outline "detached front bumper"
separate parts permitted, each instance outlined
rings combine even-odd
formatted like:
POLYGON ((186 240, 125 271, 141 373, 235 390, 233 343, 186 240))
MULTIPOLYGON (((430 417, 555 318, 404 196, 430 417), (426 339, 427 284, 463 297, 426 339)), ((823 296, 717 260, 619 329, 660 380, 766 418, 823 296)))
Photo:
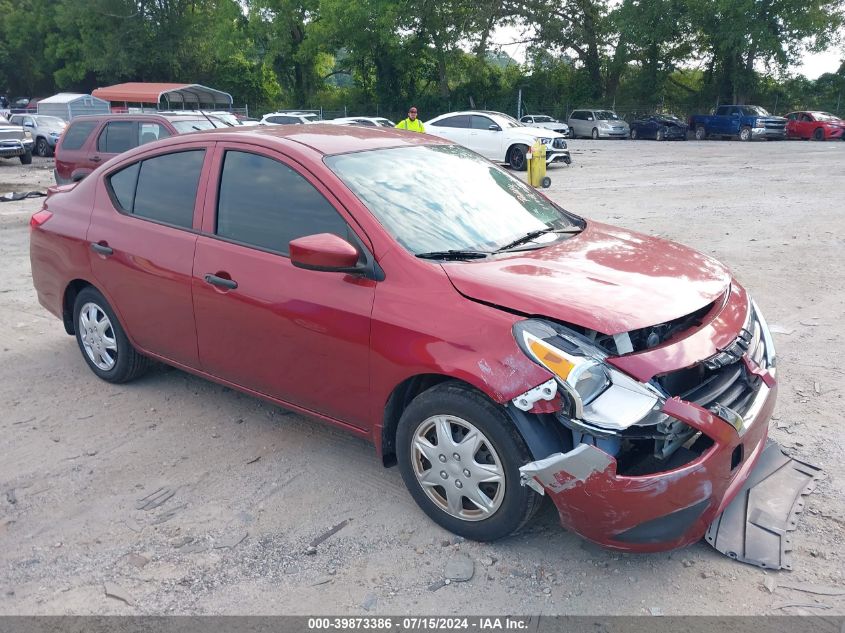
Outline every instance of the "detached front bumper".
POLYGON ((702 538, 711 522, 721 513, 739 491, 751 472, 765 445, 769 420, 775 404, 777 387, 773 380, 771 386, 762 386, 750 413, 739 432, 728 422, 693 404, 675 398, 667 402, 664 411, 714 439, 714 445, 697 459, 677 469, 644 476, 622 476, 617 474, 616 459, 594 446, 582 443, 569 453, 559 453, 520 468, 524 483, 549 494, 556 506, 563 526, 590 540, 610 548, 629 551, 650 552, 668 550, 694 543, 702 538))
POLYGON ((560 162, 567 164, 571 164, 571 155, 569 150, 564 150, 549 148, 546 149, 546 164, 547 166, 553 163, 560 162))
POLYGON ((753 139, 787 139, 787 134, 785 128, 752 128, 751 131, 753 139))

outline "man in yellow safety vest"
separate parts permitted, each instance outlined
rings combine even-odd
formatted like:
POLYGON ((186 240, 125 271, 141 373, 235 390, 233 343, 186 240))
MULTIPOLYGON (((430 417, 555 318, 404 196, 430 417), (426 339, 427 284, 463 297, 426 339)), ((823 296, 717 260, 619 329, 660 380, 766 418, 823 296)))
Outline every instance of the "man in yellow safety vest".
POLYGON ((399 122, 395 127, 397 128, 415 132, 424 133, 425 129, 421 121, 417 120, 417 108, 413 105, 409 110, 407 118, 399 122))

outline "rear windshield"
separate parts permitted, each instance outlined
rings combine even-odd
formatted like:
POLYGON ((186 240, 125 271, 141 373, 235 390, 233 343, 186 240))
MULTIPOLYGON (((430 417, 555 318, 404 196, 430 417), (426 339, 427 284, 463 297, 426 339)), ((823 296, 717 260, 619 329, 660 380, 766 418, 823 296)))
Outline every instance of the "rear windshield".
POLYGON ((66 150, 76 150, 81 148, 85 143, 87 139, 98 124, 98 121, 79 121, 71 124, 65 133, 61 145, 61 149, 66 150))

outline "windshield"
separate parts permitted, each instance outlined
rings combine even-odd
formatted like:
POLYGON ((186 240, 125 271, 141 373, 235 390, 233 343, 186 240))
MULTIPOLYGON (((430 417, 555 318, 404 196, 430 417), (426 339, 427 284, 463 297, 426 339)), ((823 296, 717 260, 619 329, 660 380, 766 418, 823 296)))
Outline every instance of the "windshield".
POLYGON ((36 122, 40 125, 56 127, 64 127, 68 124, 65 121, 57 117, 41 115, 36 117, 36 122))
POLYGON ((391 121, 386 119, 380 118, 375 120, 378 126, 393 128, 396 125, 391 121))
POLYGON ((314 114, 308 114, 306 115, 302 115, 302 118, 310 122, 317 122, 320 120, 319 119, 318 115, 314 114))
POLYGON ((618 120, 619 118, 617 114, 611 111, 596 111, 596 116, 597 120, 618 120))
POLYGON ((10 125, 9 121, 1 115, 0 116, 0 125, 10 125))
POLYGON ((207 119, 198 119, 194 120, 170 120, 175 129, 180 133, 185 133, 202 130, 227 127, 222 123, 218 121, 213 123, 207 119))
POLYGON ((534 121, 535 123, 546 122, 556 122, 551 117, 547 116, 534 116, 534 121))
POLYGON ((825 112, 817 112, 813 113, 817 121, 840 121, 839 117, 829 113, 825 112))
POLYGON ((527 125, 518 121, 514 118, 508 115, 501 113, 496 113, 490 113, 493 117, 496 122, 504 129, 516 127, 524 127, 527 125))
MULTIPOLYGON (((406 249, 414 254, 454 250, 493 251, 532 231, 550 228, 581 228, 584 222, 554 205, 520 180, 464 147, 437 145, 374 150, 327 157, 325 162, 363 202, 391 235, 406 249), (402 177, 397 177, 397 165, 401 165, 402 177)), ((551 242, 562 238, 557 234, 548 234, 537 238, 537 242, 551 242)))
POLYGON ((764 108, 757 106, 742 106, 741 110, 744 115, 748 115, 771 116, 764 108))

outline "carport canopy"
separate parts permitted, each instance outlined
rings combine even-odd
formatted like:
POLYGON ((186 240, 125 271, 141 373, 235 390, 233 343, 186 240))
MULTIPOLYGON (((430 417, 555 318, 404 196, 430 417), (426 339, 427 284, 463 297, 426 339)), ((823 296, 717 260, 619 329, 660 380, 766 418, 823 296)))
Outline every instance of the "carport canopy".
POLYGON ((231 109, 233 102, 232 96, 228 93, 197 84, 131 82, 95 89, 92 95, 113 103, 134 103, 162 105, 169 110, 175 105, 185 108, 220 107, 231 109))

